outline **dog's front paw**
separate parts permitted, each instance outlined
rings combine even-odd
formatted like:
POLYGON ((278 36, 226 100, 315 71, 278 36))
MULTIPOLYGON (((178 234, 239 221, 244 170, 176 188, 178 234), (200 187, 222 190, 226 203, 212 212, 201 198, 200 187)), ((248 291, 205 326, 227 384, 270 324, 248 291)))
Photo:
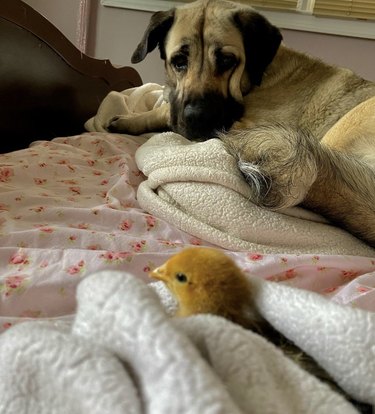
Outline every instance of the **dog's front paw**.
POLYGON ((144 129, 137 118, 137 116, 128 116, 123 115, 119 116, 116 116, 111 119, 106 129, 110 132, 121 133, 125 133, 134 135, 138 135, 144 132, 144 129))
POLYGON ((238 159, 238 166, 247 181, 252 188, 254 196, 253 201, 259 205, 275 210, 294 206, 302 202, 317 176, 317 166, 315 146, 320 144, 314 138, 303 132, 277 125, 273 126, 258 127, 247 130, 233 132, 222 138, 229 150, 238 159))
POLYGON ((113 117, 109 122, 107 128, 110 132, 129 133, 127 134, 138 135, 149 132, 161 131, 170 129, 169 125, 170 113, 170 107, 166 102, 148 111, 117 116, 113 117))

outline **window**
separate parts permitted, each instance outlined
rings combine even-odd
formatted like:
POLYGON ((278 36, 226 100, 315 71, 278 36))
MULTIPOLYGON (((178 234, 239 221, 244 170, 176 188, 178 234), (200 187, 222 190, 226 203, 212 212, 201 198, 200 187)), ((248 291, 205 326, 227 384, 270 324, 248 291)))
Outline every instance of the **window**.
MULTIPOLYGON (((371 39, 375 39, 375 0, 236 0, 239 2, 251 5, 260 10, 272 23, 281 28, 296 30, 307 31, 365 38, 371 39)), ((194 0, 182 0, 178 1, 168 0, 101 0, 102 4, 107 6, 127 8, 138 10, 152 11, 165 10, 175 6, 193 1, 194 0)))
POLYGON ((375 20, 375 0, 239 0, 240 2, 249 4, 258 7, 267 9, 297 11, 308 13, 320 16, 331 16, 345 18, 363 19, 370 20, 375 20))
POLYGON ((177 5, 190 2, 187 0, 178 1, 166 0, 101 0, 101 4, 107 6, 139 10, 156 12, 154 11, 167 10, 177 5))
POLYGON ((343 0, 339 1, 325 0, 315 0, 314 13, 318 15, 332 16, 336 16, 350 18, 354 18, 375 20, 375 4, 374 0, 343 0))
POLYGON ((295 11, 298 7, 298 0, 243 0, 239 0, 238 2, 251 5, 252 6, 266 9, 283 10, 295 11))

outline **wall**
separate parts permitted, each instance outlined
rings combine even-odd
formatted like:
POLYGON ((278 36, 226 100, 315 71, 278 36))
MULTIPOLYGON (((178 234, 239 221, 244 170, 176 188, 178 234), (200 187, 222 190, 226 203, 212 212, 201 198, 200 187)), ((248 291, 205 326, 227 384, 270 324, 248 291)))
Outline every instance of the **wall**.
MULTIPOLYGON (((91 19, 89 52, 99 58, 109 58, 113 63, 123 65, 131 65, 130 58, 140 39, 152 13, 101 6, 98 0, 93 0, 95 4, 91 19)), ((283 30, 284 41, 288 46, 316 56, 330 63, 350 68, 363 77, 375 81, 375 40, 354 38, 288 30, 283 30)), ((135 66, 141 75, 144 82, 152 82, 163 83, 164 77, 163 63, 159 59, 157 50, 149 55, 146 60, 135 66)))
MULTIPOLYGON (((75 44, 92 56, 102 59, 110 59, 113 64, 120 65, 131 65, 130 58, 140 39, 152 13, 101 6, 100 0, 91 0, 91 9, 87 8, 90 0, 23 0, 44 15, 54 24, 75 44), (79 32, 80 23, 85 22, 82 16, 85 12, 90 20, 86 46, 85 30, 79 32)), ((284 40, 286 44, 292 47, 319 57, 328 62, 350 68, 365 78, 375 81, 375 40, 360 39, 288 30, 283 30, 284 40)), ((144 82, 151 82, 164 83, 163 63, 159 58, 157 49, 149 55, 146 60, 134 66, 141 75, 144 82)))
POLYGON ((291 47, 305 52, 318 57, 327 62, 337 65, 349 68, 364 78, 375 81, 375 40, 371 39, 365 39, 328 35, 298 31, 284 30, 283 33, 285 43, 291 47))
MULTIPOLYGON (((132 65, 130 61, 131 56, 142 36, 144 31, 148 24, 151 13, 110 7, 105 7, 99 4, 99 0, 93 0, 91 11, 91 23, 89 33, 88 53, 101 59, 109 58, 113 64, 122 65, 132 65)), ((134 66, 140 74, 144 82, 149 82, 164 83, 164 74, 163 63, 159 58, 158 51, 155 51, 148 56, 146 60, 134 66)))
POLYGON ((51 22, 74 44, 82 51, 86 51, 88 24, 90 16, 90 4, 91 0, 22 0, 32 7, 45 17, 51 22))

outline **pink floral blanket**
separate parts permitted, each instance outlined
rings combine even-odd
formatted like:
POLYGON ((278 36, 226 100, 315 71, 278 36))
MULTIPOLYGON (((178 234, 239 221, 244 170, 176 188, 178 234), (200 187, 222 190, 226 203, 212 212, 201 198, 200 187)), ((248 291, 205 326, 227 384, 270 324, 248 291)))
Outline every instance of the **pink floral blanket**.
MULTIPOLYGON (((102 133, 85 133, 79 136, 36 142, 29 148, 0 156, 0 332, 15 323, 32 318, 64 318, 74 313, 76 304, 75 294, 78 283, 89 274, 104 269, 126 271, 147 282, 149 270, 162 263, 168 256, 189 245, 209 244, 142 210, 137 203, 137 187, 144 178, 138 169, 134 159, 135 150, 148 138, 102 133)), ((375 311, 375 258, 350 256, 263 254, 252 251, 228 252, 247 273, 267 279, 288 284, 321 293, 340 303, 375 311)))

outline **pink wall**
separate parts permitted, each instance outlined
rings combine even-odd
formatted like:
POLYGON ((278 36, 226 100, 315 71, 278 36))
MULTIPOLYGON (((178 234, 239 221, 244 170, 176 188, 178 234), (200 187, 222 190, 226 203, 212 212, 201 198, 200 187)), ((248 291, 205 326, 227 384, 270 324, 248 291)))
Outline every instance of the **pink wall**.
POLYGON ((328 35, 317 33, 287 30, 283 30, 284 42, 291 47, 305 52, 318 57, 327 62, 332 64, 349 68, 364 78, 375 81, 375 40, 369 39, 354 38, 341 36, 328 35))
POLYGON ((82 51, 86 51, 88 26, 90 15, 90 6, 91 0, 22 0, 35 9, 50 21, 74 44, 82 51))
MULTIPOLYGON (((148 23, 151 13, 145 12, 106 7, 99 4, 99 0, 93 0, 95 5, 90 28, 90 41, 88 51, 99 58, 109 58, 113 63, 123 65, 130 65, 130 58, 148 23)), ((288 30, 283 30, 284 42, 291 47, 316 56, 330 63, 350 68, 365 78, 375 81, 375 40, 364 39, 288 30)), ((158 56, 158 52, 154 50, 144 61, 135 66, 145 82, 154 82, 163 83, 164 79, 163 65, 158 56)))

